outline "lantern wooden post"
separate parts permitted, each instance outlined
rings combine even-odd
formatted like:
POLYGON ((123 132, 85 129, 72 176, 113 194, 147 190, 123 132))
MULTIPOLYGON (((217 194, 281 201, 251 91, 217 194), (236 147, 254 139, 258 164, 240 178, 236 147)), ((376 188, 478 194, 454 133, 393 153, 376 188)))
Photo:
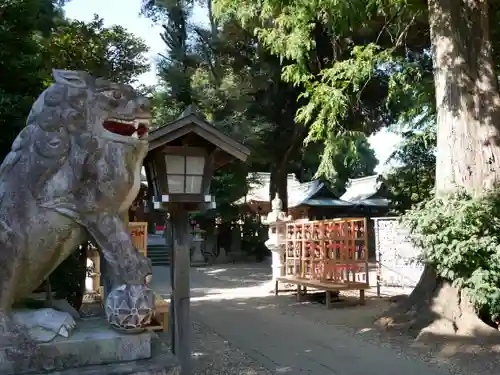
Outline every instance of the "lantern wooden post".
POLYGON ((191 341, 190 300, 190 253, 189 249, 190 241, 188 227, 189 213, 182 204, 177 204, 170 210, 173 233, 173 247, 171 263, 171 270, 173 277, 173 285, 172 305, 174 324, 173 323, 172 341, 173 351, 177 356, 183 367, 183 374, 191 374, 191 341))

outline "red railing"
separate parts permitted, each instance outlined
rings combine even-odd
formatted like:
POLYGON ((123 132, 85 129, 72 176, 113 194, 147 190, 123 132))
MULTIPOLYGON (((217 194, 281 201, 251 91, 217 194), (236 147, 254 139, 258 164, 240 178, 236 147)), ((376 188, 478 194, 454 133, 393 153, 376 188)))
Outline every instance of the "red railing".
POLYGON ((367 221, 363 218, 350 218, 346 219, 339 219, 316 221, 295 221, 287 224, 285 250, 285 276, 291 276, 305 279, 338 284, 368 284, 368 252, 367 221))

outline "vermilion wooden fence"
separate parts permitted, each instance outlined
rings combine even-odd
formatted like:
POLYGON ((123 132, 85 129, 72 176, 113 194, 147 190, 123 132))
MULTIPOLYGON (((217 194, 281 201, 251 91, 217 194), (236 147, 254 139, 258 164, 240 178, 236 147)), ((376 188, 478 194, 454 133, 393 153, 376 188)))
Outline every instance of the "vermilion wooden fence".
POLYGON ((132 242, 135 247, 145 256, 147 256, 147 236, 148 222, 128 222, 128 229, 131 236, 132 242))
POLYGON ((368 252, 367 219, 363 218, 349 218, 345 219, 339 219, 316 221, 298 221, 287 224, 287 229, 285 251, 285 277, 292 277, 298 279, 308 280, 339 287, 339 289, 351 289, 368 288, 368 252))

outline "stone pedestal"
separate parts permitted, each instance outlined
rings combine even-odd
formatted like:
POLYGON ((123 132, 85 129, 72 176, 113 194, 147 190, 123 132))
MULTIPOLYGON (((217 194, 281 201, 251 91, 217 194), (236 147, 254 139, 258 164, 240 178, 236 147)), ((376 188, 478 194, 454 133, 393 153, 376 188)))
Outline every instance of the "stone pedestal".
MULTIPOLYGON (((129 367, 131 361, 151 360, 153 354, 152 345, 155 334, 148 331, 137 334, 126 334, 113 330, 103 318, 81 320, 69 338, 58 337, 49 343, 40 344, 39 362, 23 368, 22 366, 7 355, 8 349, 0 349, 0 375, 13 375, 54 371, 54 374, 104 374, 108 373, 119 374, 130 374, 134 372, 103 372, 101 365, 111 366, 113 364, 125 364, 124 368, 129 367), (100 371, 92 372, 88 366, 99 366, 100 371), (81 369, 82 365, 86 368, 81 369)), ((178 366, 174 358, 169 358, 165 366, 178 366)), ((156 374, 164 374, 161 372, 152 372, 156 374)), ((149 372, 141 372, 136 373, 147 374, 149 372)), ((168 356, 168 352, 163 354, 168 356)))
POLYGON ((192 245, 193 251, 191 259, 191 265, 194 266, 201 266, 206 264, 205 258, 202 252, 203 242, 203 240, 193 239, 192 245))
POLYGON ((191 250, 191 266, 202 266, 206 265, 206 261, 205 257, 203 253, 203 249, 205 238, 205 231, 200 229, 199 225, 196 226, 192 233, 191 247, 190 252, 191 250))
POLYGON ((283 266, 284 268, 283 259, 283 249, 279 247, 275 248, 270 248, 272 255, 272 259, 271 257, 272 263, 271 262, 272 272, 272 277, 273 281, 282 276, 283 276, 283 266))
POLYGON ((152 353, 151 358, 132 361, 122 362, 68 369, 66 370, 48 373, 47 375, 180 375, 181 367, 176 357, 170 351, 160 340, 156 334, 152 334, 152 353))

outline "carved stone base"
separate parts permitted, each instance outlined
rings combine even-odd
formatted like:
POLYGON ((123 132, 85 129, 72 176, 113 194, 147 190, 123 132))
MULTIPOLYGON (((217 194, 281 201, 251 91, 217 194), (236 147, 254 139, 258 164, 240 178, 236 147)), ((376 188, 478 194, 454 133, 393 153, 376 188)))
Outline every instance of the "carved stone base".
MULTIPOLYGON (((151 357, 151 332, 146 332, 134 335, 120 333, 110 327, 103 318, 81 320, 69 338, 57 337, 49 343, 43 343, 39 345, 39 351, 36 362, 28 364, 12 360, 8 353, 9 348, 0 348, 0 375, 14 375, 44 371, 58 371, 80 367, 146 359, 151 357)), ((67 374, 77 374, 80 372, 70 372, 67 374)))
POLYGON ((191 257, 191 266, 202 266, 206 265, 206 261, 204 256, 202 252, 202 243, 198 242, 195 242, 193 248, 194 246, 194 250, 191 257))
POLYGON ((179 375, 181 368, 177 359, 160 340, 156 334, 152 334, 151 342, 152 346, 152 353, 151 358, 134 361, 106 364, 108 365, 87 366, 80 368, 76 368, 60 371, 47 373, 47 375, 179 375))

